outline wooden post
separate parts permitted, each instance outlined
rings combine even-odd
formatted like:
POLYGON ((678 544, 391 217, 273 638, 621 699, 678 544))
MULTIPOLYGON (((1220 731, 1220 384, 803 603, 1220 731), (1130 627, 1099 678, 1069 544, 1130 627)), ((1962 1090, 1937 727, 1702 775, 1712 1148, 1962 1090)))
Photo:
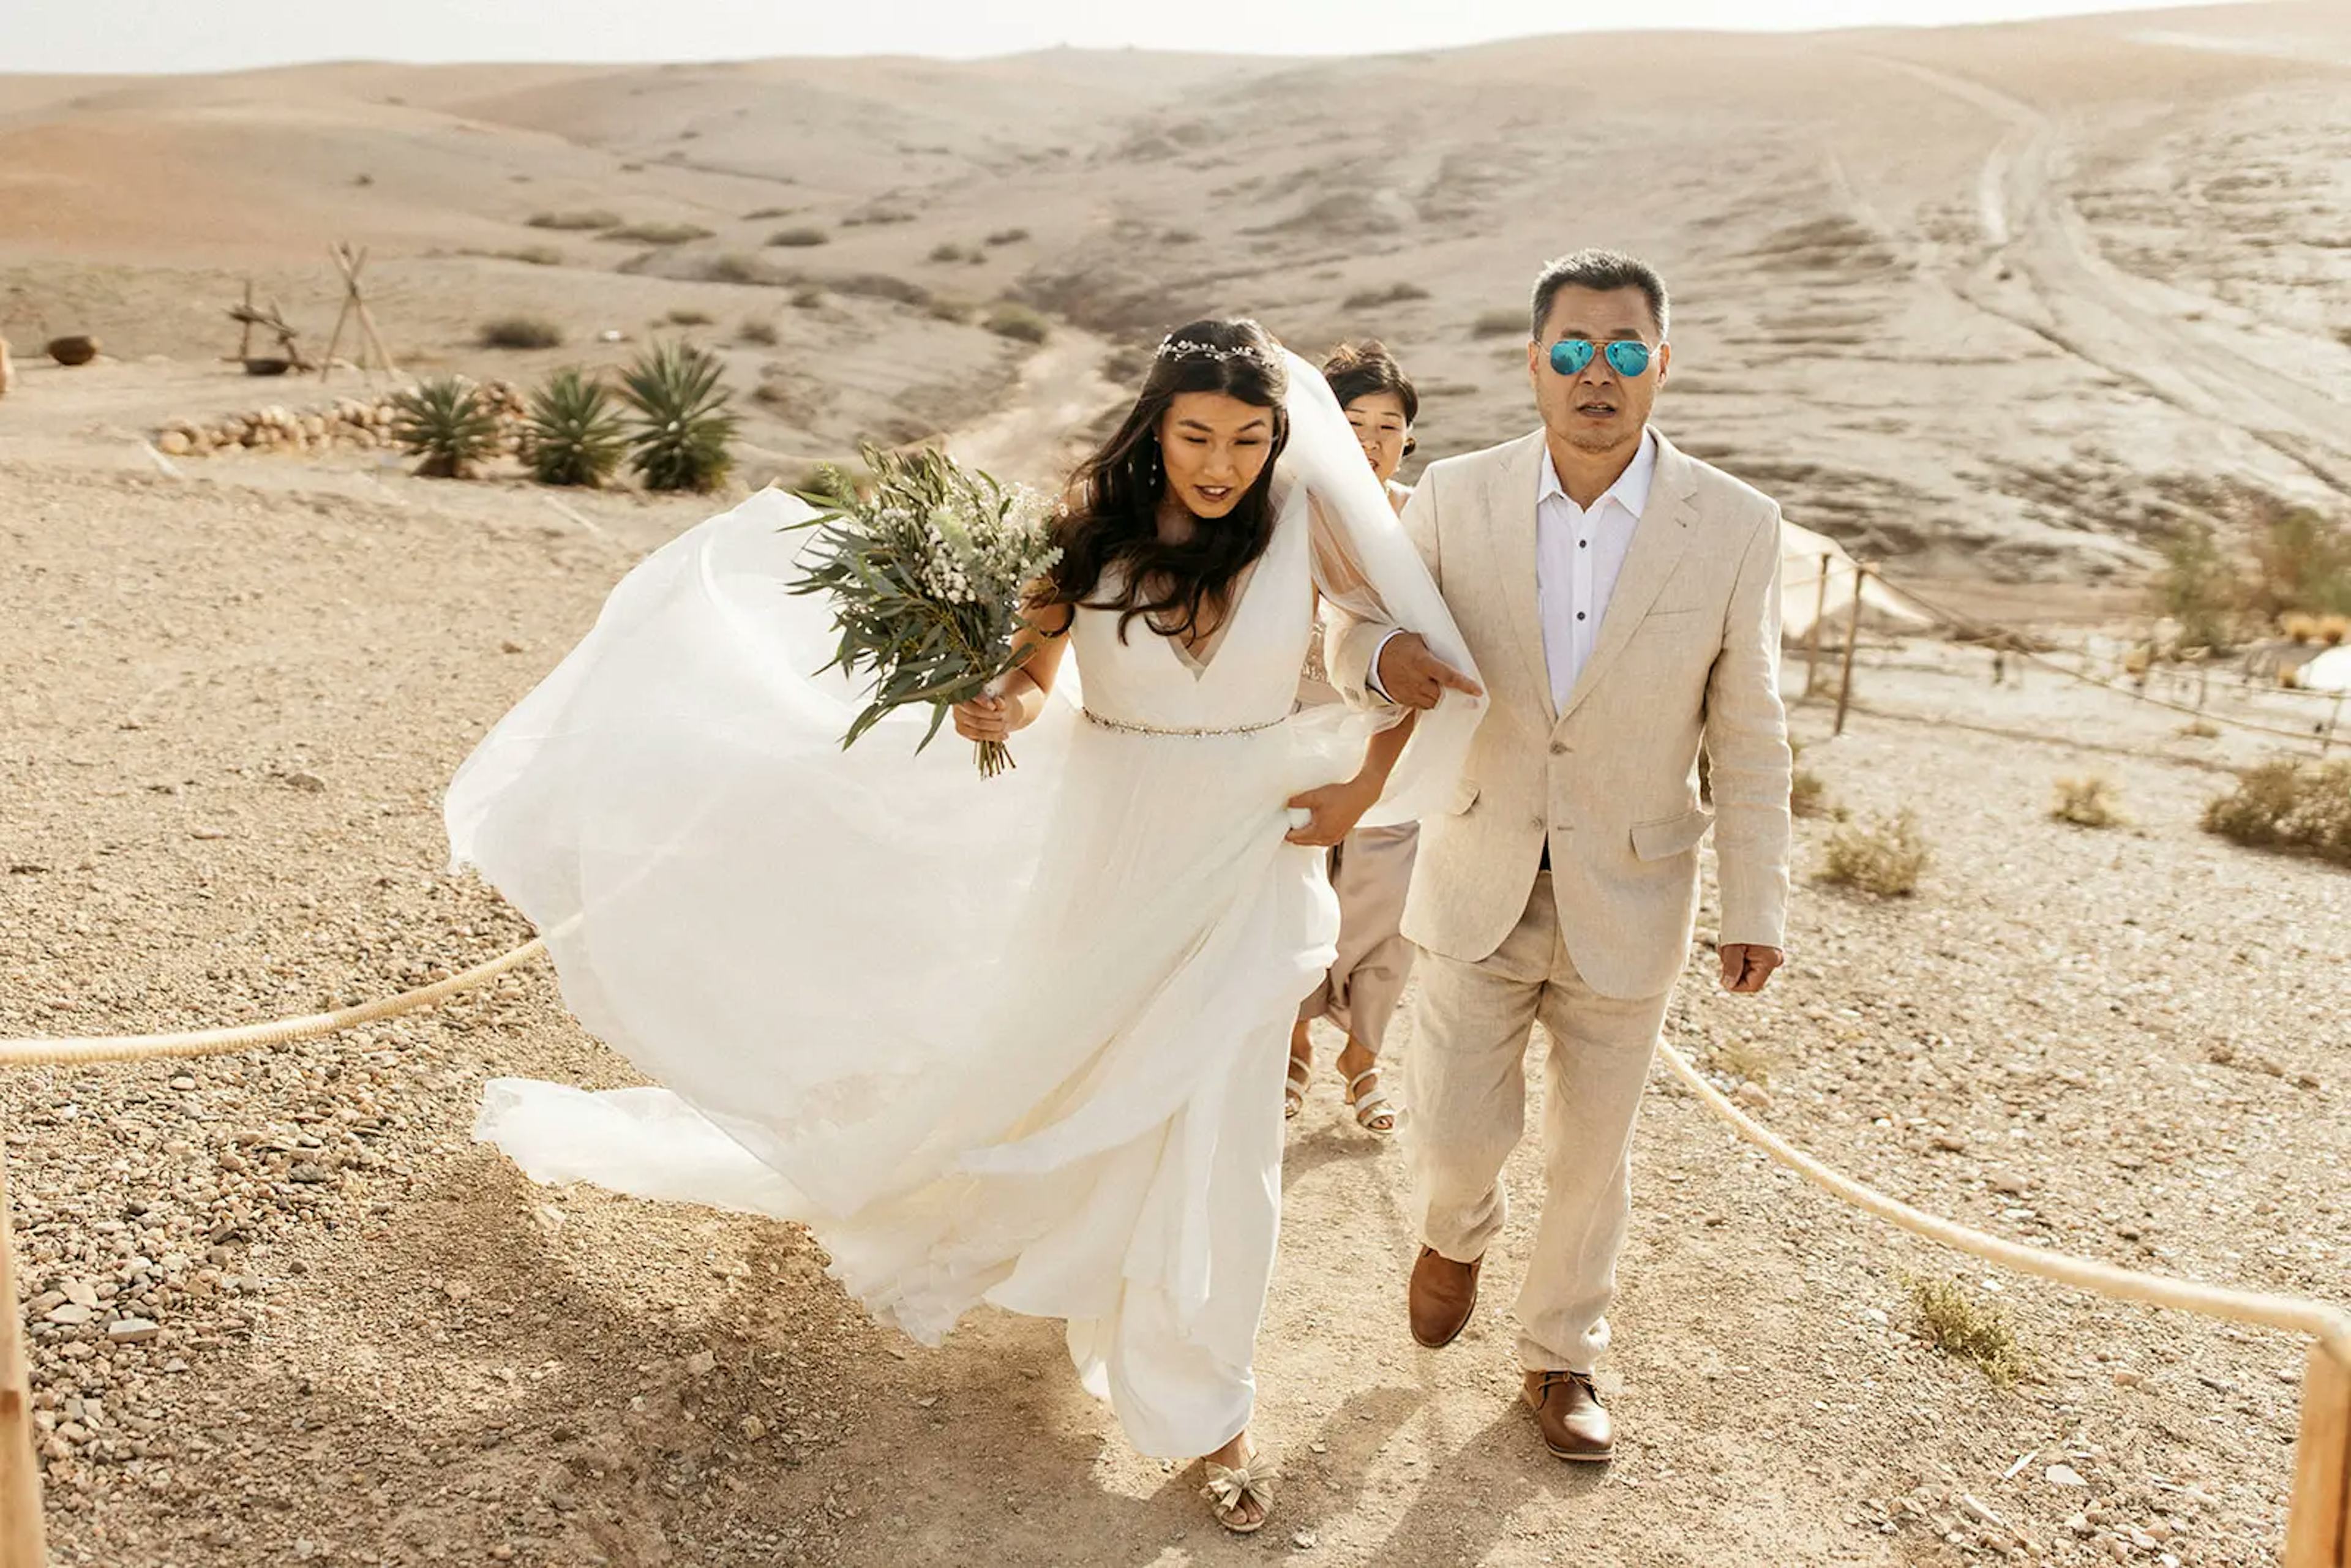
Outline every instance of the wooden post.
POLYGON ((1844 727, 1852 693, 1853 678, 1864 596, 1872 568, 1865 564, 1857 564, 1853 599, 1849 612, 1839 695, 1833 734, 1841 736, 1844 727))
POLYGON ((2320 1343, 2312 1348, 2305 1374, 2283 1568, 2351 1568, 2351 1366, 2339 1357, 2343 1353, 2320 1343))
POLYGON ((2346 693, 2337 692, 2330 711, 2330 715, 2321 738, 2321 756, 2322 759, 2327 755, 2336 732, 2346 698, 2346 693))
POLYGON ((241 319, 241 332, 238 357, 240 362, 250 356, 252 298, 252 283, 249 277, 245 280, 243 300, 245 315, 241 319))
POLYGON ((1806 680, 1803 695, 1808 702, 1814 695, 1820 650, 1821 624, 1824 618, 1829 574, 1833 557, 1825 552, 1820 558, 1820 575, 1816 587, 1815 612, 1807 633, 1807 653, 1806 680))
POLYGON ((0 1568, 42 1568, 47 1562, 39 1483, 33 1447, 29 1386, 22 1346, 22 1308, 16 1281, 11 1222, 4 1154, 0 1154, 0 1568))

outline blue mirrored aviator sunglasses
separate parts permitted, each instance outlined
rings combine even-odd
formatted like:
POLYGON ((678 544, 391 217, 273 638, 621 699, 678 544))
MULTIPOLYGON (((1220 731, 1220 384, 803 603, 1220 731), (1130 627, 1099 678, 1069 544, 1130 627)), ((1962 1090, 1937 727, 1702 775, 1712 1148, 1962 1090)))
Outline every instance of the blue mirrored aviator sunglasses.
POLYGON ((1631 380, 1646 373, 1652 358, 1651 347, 1637 340, 1620 340, 1608 342, 1604 349, 1584 339, 1565 339, 1554 344, 1550 350, 1551 366, 1560 374, 1569 376, 1579 374, 1591 363, 1596 352, 1604 353, 1610 366, 1621 376, 1631 380))

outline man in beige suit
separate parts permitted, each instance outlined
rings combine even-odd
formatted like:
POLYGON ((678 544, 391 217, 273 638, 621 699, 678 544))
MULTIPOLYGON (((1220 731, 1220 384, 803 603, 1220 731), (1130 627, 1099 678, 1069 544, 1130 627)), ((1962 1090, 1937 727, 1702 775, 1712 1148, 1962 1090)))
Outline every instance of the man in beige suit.
MULTIPOLYGON (((1676 448, 1646 423, 1668 368, 1667 290, 1653 270, 1633 257, 1587 250, 1550 264, 1534 287, 1528 363, 1543 429, 1502 445, 1432 465, 1403 520, 1456 618, 1491 697, 1449 811, 1426 821, 1402 932, 1423 950, 1408 1075, 1413 1199, 1424 1245, 1409 1281, 1411 1331, 1431 1348, 1451 1343, 1471 1318, 1482 1257, 1506 1219, 1500 1169, 1523 1133, 1525 1054, 1535 1021, 1544 1025, 1546 1201, 1517 1304, 1525 1398, 1554 1455, 1601 1461, 1613 1452, 1613 1426, 1592 1385, 1628 1217, 1628 1154, 1639 1098, 1674 980, 1684 967, 1698 900, 1698 842, 1714 828, 1720 872, 1720 982, 1732 992, 1759 992, 1781 962, 1788 889, 1791 758, 1778 689, 1780 510, 1767 497, 1676 448), (1695 768, 1702 745, 1709 757, 1713 810, 1700 804, 1695 768)), ((1342 622, 1331 630, 1329 667, 1351 700, 1432 706, 1444 688, 1467 686, 1413 634, 1371 622, 1342 622)))

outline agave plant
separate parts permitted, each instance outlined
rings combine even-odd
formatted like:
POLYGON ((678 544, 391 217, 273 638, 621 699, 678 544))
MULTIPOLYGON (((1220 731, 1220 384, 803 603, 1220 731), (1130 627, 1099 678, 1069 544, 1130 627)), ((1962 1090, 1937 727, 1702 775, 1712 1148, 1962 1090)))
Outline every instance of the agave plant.
POLYGON ((711 490, 724 480, 733 466, 728 443, 738 423, 738 416, 724 411, 732 394, 719 384, 721 363, 714 352, 680 342, 654 346, 623 374, 624 395, 639 416, 632 440, 631 465, 653 490, 711 490))
POLYGON ((392 428, 392 436, 408 451, 423 458, 416 471, 422 476, 471 478, 480 462, 495 455, 502 438, 497 408, 469 381, 455 375, 433 378, 394 398, 397 414, 392 428))
POLYGON ((533 392, 523 425, 521 454, 539 483, 597 487, 605 483, 626 452, 626 431, 606 385, 575 369, 564 369, 533 392))

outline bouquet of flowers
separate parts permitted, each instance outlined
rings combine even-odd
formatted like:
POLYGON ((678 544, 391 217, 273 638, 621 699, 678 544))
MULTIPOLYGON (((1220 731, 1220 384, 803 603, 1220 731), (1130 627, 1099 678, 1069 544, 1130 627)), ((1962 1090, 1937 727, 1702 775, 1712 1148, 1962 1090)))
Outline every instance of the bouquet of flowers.
MULTIPOLYGON (((961 467, 936 450, 891 454, 868 445, 861 449, 870 483, 829 465, 801 498, 818 509, 818 516, 794 526, 824 529, 803 557, 809 570, 790 591, 831 594, 841 642, 829 667, 873 675, 872 699, 842 738, 846 747, 893 708, 925 702, 936 709, 917 750, 934 739, 952 706, 979 695, 1019 664, 1010 644, 1021 623, 1022 591, 1058 562, 1050 504, 1039 492, 961 467)), ((977 743, 979 771, 992 779, 1013 766, 1008 747, 993 741, 977 743)))

